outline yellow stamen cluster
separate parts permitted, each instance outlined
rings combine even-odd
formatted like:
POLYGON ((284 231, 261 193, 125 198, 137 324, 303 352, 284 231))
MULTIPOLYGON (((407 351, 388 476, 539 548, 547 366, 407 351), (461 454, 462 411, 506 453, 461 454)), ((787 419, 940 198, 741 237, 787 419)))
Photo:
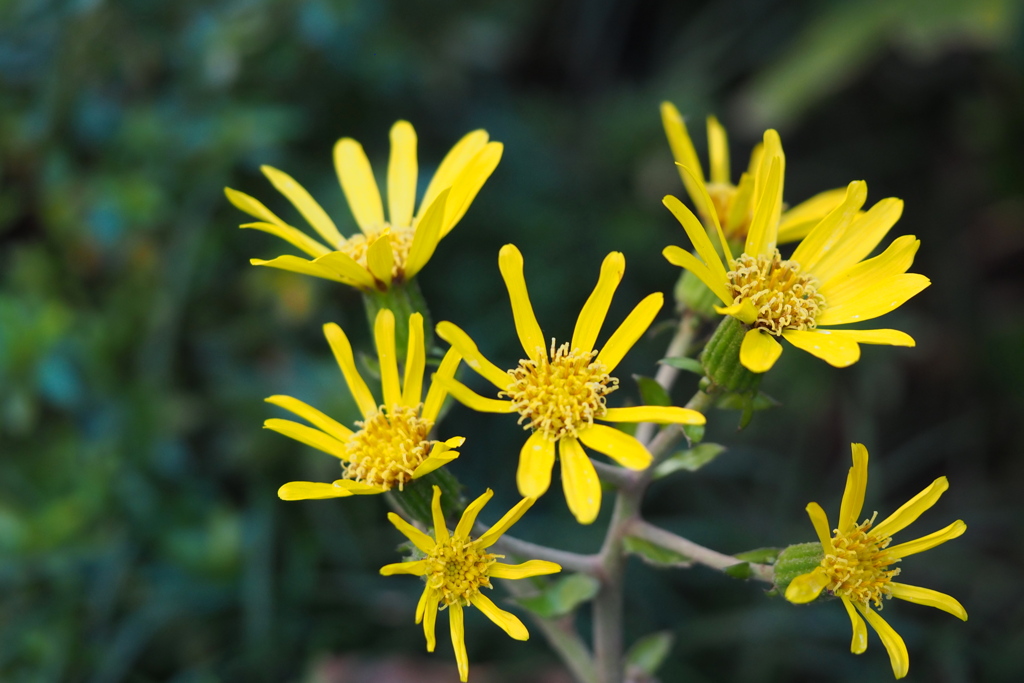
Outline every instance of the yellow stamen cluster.
POLYGON ((340 249, 363 267, 367 267, 366 253, 370 246, 379 239, 387 238, 390 243, 394 260, 392 271, 392 277, 396 279, 404 278, 404 270, 412 244, 415 233, 415 227, 402 227, 396 228, 386 225, 381 231, 368 237, 361 232, 349 237, 340 249))
POLYGON ((441 595, 442 609, 455 604, 470 605, 470 600, 480 592, 481 587, 492 588, 488 572, 491 565, 504 556, 482 552, 472 543, 453 536, 446 541, 438 544, 430 551, 427 557, 429 568, 426 574, 428 585, 441 595))
POLYGON ((826 555, 821 564, 830 579, 826 590, 834 595, 847 598, 856 603, 866 604, 871 601, 878 610, 882 608, 881 599, 891 597, 891 579, 900 573, 900 568, 888 569, 889 565, 899 561, 889 557, 885 550, 891 542, 891 536, 876 537, 868 533, 873 522, 874 516, 845 534, 836 531, 832 541, 833 552, 826 555))
POLYGON ((502 394, 510 398, 514 409, 520 413, 519 423, 526 429, 538 430, 555 441, 567 435, 576 436, 579 430, 592 425, 595 419, 604 416, 606 409, 606 396, 618 388, 618 380, 607 373, 604 365, 596 360, 597 351, 570 350, 568 342, 557 348, 552 339, 550 360, 544 355, 538 360, 521 360, 518 368, 508 371, 514 382, 502 394))
POLYGON ((754 257, 744 254, 730 263, 732 269, 727 274, 730 291, 737 303, 744 299, 749 300, 757 311, 757 317, 753 325, 777 336, 787 329, 804 330, 815 330, 817 317, 825 310, 825 298, 817 292, 818 282, 812 275, 800 273, 800 266, 796 262, 782 259, 776 249, 772 255, 754 257))
POLYGON ((393 406, 387 411, 382 407, 363 422, 355 422, 361 429, 347 441, 347 461, 343 474, 345 478, 363 482, 387 490, 397 487, 400 491, 411 479, 414 471, 428 456, 432 445, 427 437, 433 425, 431 421, 419 417, 419 407, 393 406))

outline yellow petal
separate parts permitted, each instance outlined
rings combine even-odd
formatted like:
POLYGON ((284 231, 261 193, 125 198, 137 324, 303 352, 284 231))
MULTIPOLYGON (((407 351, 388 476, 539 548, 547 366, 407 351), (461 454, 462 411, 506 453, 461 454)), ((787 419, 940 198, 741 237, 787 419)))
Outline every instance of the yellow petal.
POLYGON ((256 229, 278 237, 290 243, 315 258, 324 255, 330 251, 327 247, 291 226, 282 226, 264 222, 256 222, 239 225, 244 229, 256 229))
POLYGON ((375 288, 376 284, 369 271, 358 263, 349 255, 340 251, 333 251, 316 258, 312 263, 317 266, 335 274, 337 279, 341 281, 364 290, 370 290, 375 288))
POLYGON ((841 533, 847 533, 856 525, 862 511, 868 476, 868 452, 864 444, 854 443, 851 445, 853 465, 848 472, 848 477, 841 504, 838 526, 841 533))
POLYGON ((484 146, 462 170, 456 178, 452 185, 441 229, 441 237, 446 236, 462 218, 480 190, 497 166, 500 161, 503 151, 503 144, 495 142, 490 142, 484 146))
POLYGON ((663 203, 682 225, 701 259, 708 269, 715 281, 723 283, 727 281, 727 271, 718 253, 714 248, 704 227, 693 213, 675 197, 668 195, 663 198, 663 203))
MULTIPOLYGON (((777 222, 781 200, 781 160, 776 156, 771 161, 763 192, 756 203, 753 217, 744 248, 744 253, 753 256, 770 255, 775 248, 777 240, 777 222)), ((757 195, 757 189, 755 185, 755 198, 757 195)))
POLYGON ((436 545, 435 540, 425 533, 417 529, 394 512, 389 512, 387 515, 388 520, 422 552, 429 553, 436 545))
POLYGON ((385 221, 382 200, 370 163, 360 143, 350 138, 341 138, 334 147, 334 163, 341 187, 355 219, 361 230, 368 235, 374 234, 380 230, 385 221))
POLYGON ((782 353, 782 348, 778 341, 770 334, 760 329, 755 328, 747 331, 741 344, 740 359, 742 365, 752 372, 757 373, 762 373, 770 370, 782 353))
POLYGON ((873 532, 881 536, 890 536, 894 535, 911 524, 922 514, 933 506, 948 488, 948 479, 944 476, 938 478, 931 484, 874 527, 873 532))
POLYGON ((579 431, 578 436, 580 441, 587 446, 610 457, 624 467, 635 470, 642 470, 650 465, 652 457, 649 451, 634 437, 614 428, 598 424, 594 424, 579 431))
MULTIPOLYGON (((752 153, 751 162, 757 157, 757 165, 752 167, 752 171, 755 181, 755 186, 752 199, 755 207, 759 205, 764 197, 769 194, 769 177, 771 173, 771 166, 777 162, 779 169, 779 185, 775 191, 777 198, 776 209, 769 215, 768 222, 774 232, 777 228, 781 213, 785 174, 785 157, 779 135, 773 128, 765 131, 762 144, 752 153)), ((773 234, 771 241, 774 249, 775 239, 773 234)))
POLYGON ((235 190, 231 188, 225 187, 224 190, 226 197, 230 203, 240 210, 260 220, 277 226, 283 228, 294 228, 280 218, 269 209, 261 202, 248 194, 235 190))
POLYGON ((373 240, 366 252, 367 267, 375 280, 386 288, 391 285, 394 263, 394 256, 390 240, 387 234, 383 233, 373 240))
POLYGON ((852 602, 848 598, 842 597, 841 599, 850 619, 852 628, 851 649, 851 653, 856 654, 862 654, 867 648, 867 629, 864 621, 857 612, 852 602))
POLYGON ((499 252, 499 267, 509 293, 517 333, 528 358, 535 359, 546 357, 546 346, 543 334, 534 314, 523 274, 523 258, 518 249, 512 244, 505 244, 499 252))
POLYGON ((463 358, 468 366, 501 390, 507 389, 512 381, 508 373, 492 363, 481 353, 473 340, 459 327, 448 321, 442 321, 436 325, 436 331, 439 337, 450 344, 463 358))
POLYGON ((466 683, 468 679, 469 664, 465 643, 464 615, 462 604, 456 603, 449 607, 450 632, 461 683, 466 683))
POLYGON ((928 286, 931 282, 927 277, 912 272, 893 276, 877 282, 844 300, 836 302, 828 302, 828 306, 818 318, 817 322, 819 326, 837 325, 868 320, 885 314, 897 308, 928 286))
POLYGON ((648 329, 662 307, 664 298, 659 291, 644 298, 632 311, 609 338, 600 351, 596 360, 604 365, 606 372, 611 373, 618 365, 625 355, 648 329))
POLYGON ((508 400, 492 399, 481 396, 457 380, 450 378, 444 378, 434 374, 431 390, 436 386, 442 387, 454 398, 464 405, 479 412, 500 413, 508 413, 515 412, 512 402, 508 400))
POLYGON ((422 592, 417 604, 415 618, 415 623, 419 624, 422 622, 427 601, 431 592, 429 587, 425 587, 424 591, 422 592))
POLYGON ((426 642, 426 648, 428 652, 434 652, 436 645, 436 640, 435 633, 438 608, 438 597, 433 590, 428 587, 424 589, 424 596, 427 596, 424 607, 423 620, 423 625, 426 642))
MULTIPOLYGON (((662 102, 661 107, 661 115, 663 124, 673 156, 677 163, 693 170, 693 175, 700 179, 700 183, 703 184, 703 171, 684 121, 677 108, 671 102, 662 102)), ((691 198, 698 194, 692 179, 681 172, 681 179, 691 198)))
POLYGON ((578 317, 571 343, 571 349, 586 351, 593 350, 598 335, 606 317, 613 295, 622 279, 625 267, 624 256, 619 252, 612 252, 607 255, 602 264, 598 281, 592 293, 585 303, 578 317))
POLYGON ((812 331, 786 330, 783 333, 784 338, 796 347, 824 360, 834 367, 847 367, 858 361, 860 357, 860 349, 856 340, 847 335, 835 335, 832 330, 817 329, 812 331))
POLYGON ((417 224, 410 249, 403 268, 406 280, 411 279, 423 268, 432 256, 440 239, 440 232, 450 189, 446 188, 433 200, 422 219, 417 224))
POLYGON ((813 266, 806 266, 822 282, 827 282, 840 273, 858 263, 872 252, 900 217, 902 212, 903 202, 895 198, 887 198, 878 202, 869 210, 857 216, 842 234, 839 240, 832 249, 822 255, 813 266))
POLYGON ((386 410, 391 411, 397 406, 402 404, 402 395, 399 382, 395 336, 395 317, 390 309, 381 309, 376 316, 374 333, 381 376, 384 403, 386 410))
POLYGON ((333 482, 332 486, 345 490, 354 495, 373 495, 386 492, 382 488, 368 484, 364 482, 347 479, 338 479, 333 482))
POLYGON ((461 357, 455 349, 449 349, 444 356, 427 393, 421 413, 421 417, 431 422, 435 422, 442 406, 447 392, 445 387, 437 382, 438 377, 443 382, 453 378, 461 361, 461 357))
POLYGON ((493 622, 501 628, 511 637, 516 640, 525 641, 529 639, 529 632, 520 620, 514 615, 497 607, 490 599, 481 593, 477 593, 471 600, 472 604, 479 609, 493 622))
POLYGON ((508 579, 521 579, 561 572, 561 566, 553 562, 541 560, 530 560, 523 563, 515 565, 496 563, 489 568, 488 574, 491 578, 508 579))
POLYGON ((888 653, 895 678, 900 679, 907 675, 909 668, 909 654, 903 640, 883 618, 864 604, 857 603, 856 607, 880 637, 888 653))
POLYGON ((323 330, 331 348, 337 363, 343 375, 351 393, 364 418, 376 413, 378 405, 356 367, 351 346, 347 337, 339 326, 333 322, 324 325, 323 330))
POLYGON ((600 419, 604 421, 615 422, 638 423, 648 422, 659 424, 678 424, 701 425, 706 423, 706 417, 698 411, 681 407, 671 406, 631 406, 633 407, 615 408, 607 409, 605 413, 600 419))
POLYGON ((517 483, 520 494, 528 498, 538 498, 546 492, 550 485, 551 475, 555 457, 555 442, 547 438, 540 432, 533 432, 521 448, 520 457, 517 472, 517 483))
POLYGON ((816 332, 825 333, 834 338, 843 338, 861 344, 887 345, 911 347, 915 346, 915 341, 911 336, 901 331, 889 329, 861 330, 835 329, 824 330, 819 328, 816 332))
POLYGON ((321 278, 356 286, 351 280, 342 277, 332 270, 311 261, 290 255, 284 255, 270 260, 250 259, 251 265, 271 267, 287 271, 321 278))
POLYGON ((714 116, 708 116, 707 123, 708 147, 710 162, 710 179, 712 183, 730 184, 730 164, 727 135, 725 130, 714 116))
POLYGON ((417 163, 417 138, 414 128, 409 122, 401 120, 394 124, 390 132, 390 153, 387 182, 388 194, 388 211, 389 221, 392 227, 411 227, 414 209, 418 168, 417 163))
POLYGON ((795 604, 803 604, 808 603, 816 599, 824 588, 830 583, 830 578, 823 568, 817 567, 811 572, 795 577, 788 586, 785 592, 785 598, 795 604))
POLYGON ((488 142, 488 133, 483 130, 476 130, 467 134, 455 144, 442 161, 428 186, 421 203, 419 216, 423 216, 427 206, 431 204, 442 191, 451 187, 457 177, 465 167, 488 142))
POLYGON ((477 548, 484 549, 490 546, 494 543, 530 509, 535 501, 535 498, 524 498, 511 509, 497 522, 475 541, 474 544, 477 548))
POLYGON ((673 245, 665 248, 661 254, 672 264, 690 271, 695 275, 724 303, 732 304, 733 298, 727 289, 725 280, 716 278, 708 267, 694 255, 678 246, 673 245))
POLYGON ((890 582, 890 586, 893 597, 919 604, 936 608, 949 613, 964 621, 968 618, 965 608, 954 598, 946 594, 929 589, 895 582, 890 582))
POLYGON ((440 487, 434 485, 432 488, 433 492, 431 508, 434 537, 437 544, 442 544, 448 541, 450 537, 445 521, 441 505, 441 499, 442 493, 440 487))
POLYGON ((569 508, 579 524, 590 524, 595 520, 600 510, 601 500, 601 485, 594 466, 577 440, 570 435, 559 440, 562 479, 564 494, 569 508))
POLYGON ((466 507, 455 530, 455 538, 462 540, 468 540, 478 515, 481 510, 493 496, 493 491, 488 488, 484 493, 478 497, 466 507))
POLYGON ((846 196, 846 188, 838 188, 822 192, 786 211, 781 215, 780 220, 778 242, 782 244, 798 240, 806 236, 814 226, 840 204, 846 196))
POLYGON ((279 192, 287 198, 306 220, 329 245, 336 248, 345 242, 345 238, 341 235, 333 221, 307 191, 288 174, 269 166, 265 165, 260 169, 279 192))
POLYGON ((423 316, 419 313, 413 313, 409 318, 409 329, 402 386, 402 405, 415 408, 420 404, 422 396, 422 386, 425 367, 425 348, 423 324, 423 316))
POLYGON ((316 449, 320 450, 340 459, 347 460, 347 450, 344 443, 321 431, 292 421, 276 418, 272 418, 264 421, 264 428, 275 431, 316 449))
POLYGON ((398 563, 394 563, 383 566, 379 571, 380 575, 387 576, 402 574, 421 576, 425 575, 429 568, 429 563, 425 560, 414 561, 398 563))
MULTIPOLYGON (((730 203, 724 228, 727 234, 732 235, 736 233, 740 225, 750 220, 752 213, 752 205, 754 185, 754 176, 745 172, 741 176, 734 194, 730 203)), ((733 260, 730 255, 729 260, 733 260)))
POLYGON ((278 406, 295 414, 309 422, 317 428, 325 432, 336 439, 343 442, 352 436, 353 432, 348 428, 315 408, 293 397, 281 395, 275 395, 265 399, 266 402, 278 406))
MULTIPOLYGON (((730 246, 721 225, 717 210, 704 184, 693 178, 698 195, 691 198, 697 208, 698 213, 705 217, 705 226, 709 221, 714 228, 721 250, 720 254, 725 256, 725 263, 730 263, 733 259, 730 246)), ((691 170, 684 167, 680 169, 684 174, 693 175, 691 170)))
POLYGON ((817 273, 813 268, 821 258, 832 250, 840 242, 848 227, 857 215, 867 196, 867 185, 862 181, 853 181, 847 186, 844 200, 816 224, 796 248, 790 260, 799 263, 803 272, 817 273))
POLYGON ((353 495, 352 491, 336 487, 331 484, 315 482, 296 481, 287 483, 279 488, 278 495, 281 500, 291 501, 300 500, 323 499, 346 497, 353 495))
POLYGON ((905 235, 898 238, 881 254, 839 272, 829 280, 823 283, 818 289, 827 302, 839 303, 855 295, 860 291, 883 279, 904 273, 910 268, 921 241, 910 235, 905 235))
POLYGON ((890 547, 886 551, 887 555, 894 559, 899 559, 928 550, 960 536, 966 531, 966 525, 961 519, 942 529, 933 533, 915 540, 890 547))
POLYGON ((826 514, 819 504, 812 502, 807 505, 805 509, 811 521, 825 554, 830 554, 833 550, 831 535, 831 531, 826 514))
POLYGON ((752 302, 748 299, 742 299, 730 306, 722 307, 715 306, 716 312, 722 315, 729 315, 734 317, 746 324, 751 324, 756 321, 758 313, 752 302))
POLYGON ((417 479, 445 465, 453 460, 458 458, 459 452, 452 449, 462 445, 464 441, 464 437, 456 437, 443 442, 435 442, 433 445, 429 454, 413 471, 412 478, 417 479))

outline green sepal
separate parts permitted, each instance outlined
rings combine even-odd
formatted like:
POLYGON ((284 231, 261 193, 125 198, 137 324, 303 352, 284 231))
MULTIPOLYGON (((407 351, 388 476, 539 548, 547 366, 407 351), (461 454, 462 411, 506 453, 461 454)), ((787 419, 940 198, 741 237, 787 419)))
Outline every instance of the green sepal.
POLYGON ((515 602, 542 618, 555 618, 567 615, 584 603, 592 599, 597 593, 600 587, 599 581, 589 575, 578 573, 575 573, 560 577, 549 583, 537 594, 529 596, 514 598, 515 602))
POLYGON ((374 329, 376 318, 379 311, 386 308, 391 310, 395 317, 395 330, 396 350, 400 364, 404 361, 407 349, 409 330, 409 317, 414 313, 420 313, 424 319, 424 328, 425 348, 429 350, 433 345, 433 327, 431 315, 417 281, 415 279, 399 284, 394 284, 386 291, 371 290, 362 294, 371 333, 374 329))
MULTIPOLYGON (((784 595, 787 587, 795 577, 809 573, 819 566, 824 557, 824 553, 820 542, 813 542, 791 545, 780 552, 774 566, 774 584, 779 593, 784 595)), ((828 596, 823 591, 822 596, 828 596)))
POLYGON ((628 680, 646 680, 653 676, 670 654, 675 638, 671 631, 661 631, 646 635, 635 642, 625 656, 628 680))
POLYGON ((696 313, 705 319, 713 319, 718 315, 714 307, 722 304, 718 297, 696 275, 685 269, 674 286, 674 297, 679 304, 696 313))
POLYGON ((725 446, 713 443, 704 443, 676 453, 657 465, 654 471, 654 479, 661 478, 680 470, 695 472, 709 463, 726 450, 725 446))
POLYGON ((682 554, 655 544, 647 540, 632 536, 625 536, 623 540, 623 548, 626 552, 637 556, 646 563, 657 568, 684 568, 692 566, 693 562, 690 558, 682 554))
POLYGON ((406 484, 401 492, 394 488, 388 494, 393 502, 404 512, 406 517, 416 521, 428 527, 433 527, 432 504, 433 486, 438 486, 442 491, 441 506, 446 520, 456 519, 465 508, 466 502, 462 494, 462 484, 445 468, 441 468, 406 484))
POLYGON ((725 316, 709 340, 700 356, 700 360, 704 369, 706 382, 702 382, 701 388, 711 393, 744 393, 756 391, 760 383, 762 375, 748 370, 740 363, 740 349, 745 335, 749 328, 739 320, 731 316, 725 316))

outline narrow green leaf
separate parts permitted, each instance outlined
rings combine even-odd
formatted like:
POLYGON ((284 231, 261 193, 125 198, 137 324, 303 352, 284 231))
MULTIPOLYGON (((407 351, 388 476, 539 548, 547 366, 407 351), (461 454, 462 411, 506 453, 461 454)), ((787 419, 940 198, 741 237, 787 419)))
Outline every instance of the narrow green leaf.
POLYGON ((699 444, 703 439, 705 431, 705 425, 682 425, 682 431, 691 444, 699 444))
POLYGON ((684 568, 692 565, 692 560, 681 553, 659 546, 646 540, 631 536, 626 536, 623 540, 623 546, 627 553, 636 555, 650 565, 661 568, 684 568))
POLYGON ((585 574, 575 573, 557 579, 550 583, 541 593, 532 596, 516 598, 516 602, 527 609, 544 618, 554 618, 566 615, 594 597, 599 589, 599 582, 594 578, 585 574))
POLYGON ((734 578, 744 580, 749 578, 752 576, 752 572, 747 562, 743 562, 733 565, 724 569, 724 573, 734 578))
POLYGON ((772 547, 763 547, 744 552, 735 554, 735 558, 749 562, 761 564, 774 564, 782 548, 772 547))
POLYGON ((763 392, 758 391, 756 394, 752 392, 734 393, 725 393, 719 396, 716 402, 716 407, 728 410, 751 410, 756 412, 780 406, 780 402, 763 392))
POLYGON ((704 369, 702 364, 696 359, 684 357, 672 357, 670 358, 664 358, 658 361, 658 363, 693 373, 702 376, 704 375, 704 369))
POLYGON ((652 378, 640 375, 633 375, 634 378, 638 385, 641 397, 644 405, 659 406, 668 406, 672 405, 670 397, 663 387, 652 378))
POLYGON ((725 446, 713 443, 703 443, 686 450, 680 451, 659 464, 654 471, 654 478, 661 478, 677 471, 682 470, 693 472, 698 470, 709 463, 726 450, 725 446))
POLYGON ((652 677, 668 656, 674 643, 674 634, 670 631, 662 631, 650 634, 641 638, 634 643, 626 654, 626 662, 628 670, 642 673, 652 677))

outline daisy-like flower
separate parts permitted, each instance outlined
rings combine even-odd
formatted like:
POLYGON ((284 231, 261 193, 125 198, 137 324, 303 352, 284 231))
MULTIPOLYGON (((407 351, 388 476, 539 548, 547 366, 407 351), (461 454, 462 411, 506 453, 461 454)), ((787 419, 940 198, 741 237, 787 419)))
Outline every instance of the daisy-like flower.
POLYGON ((605 397, 618 388, 618 379, 611 374, 624 356, 649 327, 664 302, 661 292, 650 295, 639 303, 599 351, 594 347, 612 298, 625 270, 623 254, 613 251, 604 260, 597 285, 579 315, 571 342, 559 345, 553 338, 549 347, 534 314, 524 280, 522 255, 514 245, 506 244, 499 252, 499 267, 509 293, 516 329, 526 355, 513 370, 503 370, 485 358, 469 336, 451 322, 438 323, 437 334, 456 349, 468 365, 497 388, 498 398, 485 398, 453 379, 442 380, 453 397, 476 411, 520 414, 519 423, 532 432, 521 449, 517 475, 518 488, 523 497, 536 498, 544 494, 549 487, 557 450, 560 457, 563 487, 570 510, 581 524, 593 523, 600 509, 601 489, 594 466, 581 445, 603 452, 624 467, 640 471, 650 464, 652 456, 637 439, 613 427, 595 424, 595 420, 632 423, 646 422, 703 425, 706 418, 699 412, 681 407, 643 406, 608 409, 605 397))
POLYGON ((322 243, 283 221, 256 198, 230 188, 224 188, 230 202, 259 221, 240 225, 279 236, 310 256, 311 260, 287 254, 271 260, 251 259, 253 265, 268 266, 337 281, 366 291, 383 290, 413 278, 427 263, 440 240, 457 224, 501 159, 503 144, 488 141, 488 134, 481 129, 467 134, 452 148, 439 166, 415 212, 418 174, 417 137, 411 124, 400 120, 391 128, 391 151, 387 175, 387 217, 375 177, 361 144, 350 138, 341 138, 334 147, 334 163, 343 193, 361 232, 346 238, 340 232, 332 219, 302 186, 289 175, 267 165, 260 168, 269 180, 291 203, 320 236, 322 243))
POLYGON ((488 553, 487 549, 518 521, 534 501, 528 498, 521 501, 475 541, 470 535, 478 513, 493 495, 490 488, 466 508, 453 533, 448 531, 441 509, 439 487, 434 486, 432 504, 434 538, 419 530, 393 512, 388 514, 388 519, 425 557, 406 562, 385 565, 380 571, 381 575, 408 574, 425 577, 426 584, 416 610, 416 623, 423 623, 428 653, 435 650, 435 625, 438 611, 447 609, 449 613, 450 631, 461 681, 467 681, 469 666, 465 643, 464 608, 472 604, 516 640, 526 641, 529 637, 527 629, 515 615, 501 609, 482 592, 482 588, 492 588, 491 578, 519 579, 561 572, 560 564, 542 560, 532 560, 516 565, 497 562, 505 556, 488 553))
POLYGON ((877 512, 863 522, 857 522, 861 515, 867 483, 868 452, 862 444, 852 444, 853 466, 850 470, 841 504, 837 528, 830 533, 828 518, 820 506, 812 501, 806 508, 822 546, 824 557, 817 568, 792 580, 785 592, 786 599, 797 604, 812 602, 823 591, 840 598, 851 620, 853 633, 851 651, 856 654, 864 653, 867 646, 866 620, 878 634, 888 652, 895 677, 903 678, 909 670, 909 655, 904 641, 878 613, 882 608, 882 600, 894 597, 945 611, 963 620, 967 620, 967 612, 957 600, 941 592, 892 581, 901 571, 895 564, 905 557, 923 552, 962 535, 967 527, 960 519, 941 530, 891 547, 892 536, 908 526, 935 504, 948 487, 948 480, 942 476, 880 523, 874 523, 877 512))
MULTIPOLYGON (((724 261, 696 216, 675 197, 665 196, 664 203, 680 222, 695 247, 697 256, 675 245, 662 251, 667 260, 694 273, 725 305, 716 309, 720 314, 733 316, 748 326, 740 351, 740 363, 755 374, 769 371, 782 352, 779 337, 839 368, 851 365, 860 358, 859 343, 913 346, 915 341, 904 332, 888 329, 862 330, 824 329, 820 327, 864 322, 894 310, 930 284, 928 277, 908 272, 920 243, 914 236, 900 236, 881 255, 865 260, 901 216, 903 204, 898 198, 883 199, 862 213, 868 189, 863 181, 853 181, 847 188, 843 201, 813 227, 788 259, 783 259, 777 248, 782 174, 781 147, 774 130, 765 133, 765 157, 770 159, 762 193, 741 254, 735 257, 715 213, 710 214, 724 261)), ((710 205, 711 200, 698 184, 702 204, 710 205)))
MULTIPOLYGON (((289 420, 274 418, 265 421, 264 426, 342 460, 343 477, 331 483, 297 481, 283 485, 277 494, 284 500, 319 499, 381 493, 394 488, 401 490, 409 482, 431 472, 456 458, 464 437, 454 437, 444 441, 431 440, 430 435, 445 396, 443 385, 435 381, 431 386, 424 401, 421 397, 425 362, 423 317, 418 313, 411 315, 404 377, 400 385, 395 340, 395 318, 390 310, 382 309, 375 319, 375 337, 381 375, 383 403, 378 404, 356 367, 350 342, 339 326, 331 323, 324 326, 324 332, 351 393, 363 416, 355 431, 296 398, 280 395, 270 396, 266 401, 290 411, 310 423, 312 427, 289 420)), ((434 376, 442 380, 453 377, 461 359, 456 351, 449 350, 434 376)))
MULTIPOLYGON (((708 153, 710 165, 710 176, 706 177, 683 118, 671 102, 663 102, 661 106, 662 121, 674 159, 679 166, 683 184, 706 226, 712 225, 712 213, 729 240, 743 240, 748 232, 755 208, 765 187, 757 180, 766 178, 768 167, 762 168, 766 158, 763 145, 757 145, 751 153, 747 171, 742 173, 737 184, 732 184, 731 180, 728 138, 725 129, 713 115, 707 118, 708 153), (702 201, 705 195, 711 198, 710 204, 702 201), (682 167, 689 169, 687 174, 682 167)), ((779 217, 778 243, 788 243, 804 237, 812 227, 842 201, 846 191, 840 188, 825 191, 781 213, 779 217)), ((781 159, 780 192, 783 184, 785 166, 780 144, 778 151, 781 159)))

